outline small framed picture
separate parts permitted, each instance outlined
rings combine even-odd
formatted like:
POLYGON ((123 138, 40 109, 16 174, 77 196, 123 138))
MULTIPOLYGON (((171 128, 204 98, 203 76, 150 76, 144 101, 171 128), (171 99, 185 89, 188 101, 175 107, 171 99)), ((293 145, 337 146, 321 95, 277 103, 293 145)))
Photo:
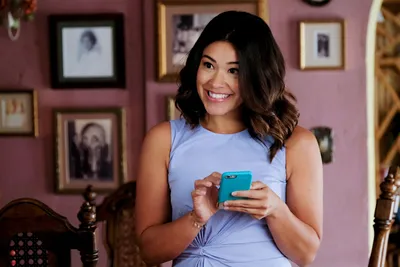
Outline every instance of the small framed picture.
POLYGON ((168 96, 167 99, 167 119, 168 121, 178 119, 180 118, 181 112, 176 108, 175 103, 175 97, 173 96, 168 96))
POLYGON ((303 70, 337 70, 345 68, 345 20, 321 20, 319 21, 300 21, 300 68, 303 70))
POLYGON ((54 121, 56 131, 55 136, 55 163, 56 191, 59 193, 82 193, 90 183, 96 192, 110 192, 116 189, 126 181, 125 142, 125 120, 124 111, 119 108, 104 108, 102 109, 56 109, 53 111, 54 121))
POLYGON ((25 136, 38 137, 38 127, 37 94, 34 90, 16 90, 0 90, 0 137, 9 136, 7 137, 20 136, 25 136))
POLYGON ((52 15, 48 17, 49 29, 49 42, 51 77, 51 86, 56 89, 65 88, 125 88, 125 67, 124 44, 124 18, 122 14, 90 14, 84 15, 81 14, 77 15, 52 15))
POLYGON ((333 160, 334 147, 333 138, 333 131, 331 128, 327 127, 315 127, 311 129, 311 131, 315 136, 318 142, 318 143, 320 150, 322 161, 325 164, 331 163, 333 160))
POLYGON ((245 11, 259 16, 268 22, 267 4, 267 0, 248 0, 244 1, 230 0, 198 0, 194 1, 180 0, 157 0, 158 52, 158 80, 166 82, 176 82, 178 77, 178 73, 185 63, 187 55, 199 37, 206 25, 217 15, 222 12, 230 10, 236 10, 245 11))

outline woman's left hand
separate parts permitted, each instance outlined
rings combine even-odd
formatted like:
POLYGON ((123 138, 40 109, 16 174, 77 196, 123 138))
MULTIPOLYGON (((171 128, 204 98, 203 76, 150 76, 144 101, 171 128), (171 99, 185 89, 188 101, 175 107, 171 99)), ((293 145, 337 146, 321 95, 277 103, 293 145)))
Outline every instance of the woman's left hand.
POLYGON ((252 217, 259 220, 275 213, 284 202, 266 185, 259 181, 257 181, 252 183, 251 189, 246 191, 241 191, 233 192, 232 195, 236 197, 245 197, 249 199, 234 200, 226 201, 224 204, 224 208, 225 210, 242 212, 250 214, 252 217))

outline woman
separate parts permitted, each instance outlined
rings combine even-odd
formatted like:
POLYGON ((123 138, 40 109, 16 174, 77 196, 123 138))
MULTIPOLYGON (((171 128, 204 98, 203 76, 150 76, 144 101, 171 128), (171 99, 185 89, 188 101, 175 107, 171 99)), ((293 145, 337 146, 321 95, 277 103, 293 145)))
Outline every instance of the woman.
POLYGON ((285 74, 284 59, 266 23, 258 17, 244 12, 230 11, 219 14, 206 27, 190 52, 185 66, 180 73, 180 85, 175 103, 184 115, 182 119, 159 124, 149 131, 143 145, 137 182, 136 227, 140 249, 144 260, 153 265, 172 260, 175 266, 284 267, 291 266, 288 259, 302 266, 312 263, 320 245, 322 234, 322 164, 318 145, 312 133, 298 126, 298 113, 292 102, 293 98, 285 89, 284 78, 285 74), (254 181, 250 190, 235 193, 249 199, 224 202, 224 209, 216 209, 218 187, 222 171, 252 170, 254 181))

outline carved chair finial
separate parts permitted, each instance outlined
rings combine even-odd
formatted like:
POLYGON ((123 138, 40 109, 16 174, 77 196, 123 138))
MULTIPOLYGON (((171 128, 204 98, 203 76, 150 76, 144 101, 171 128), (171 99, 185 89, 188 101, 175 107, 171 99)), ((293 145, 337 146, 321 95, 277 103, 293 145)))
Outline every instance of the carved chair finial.
POLYGON ((90 184, 87 188, 83 194, 85 200, 80 209, 78 214, 78 218, 80 222, 79 228, 84 231, 85 238, 90 245, 91 249, 85 251, 81 251, 80 256, 81 254, 81 260, 86 263, 85 267, 95 267, 99 257, 96 242, 90 242, 95 239, 95 231, 97 227, 96 224, 96 207, 95 203, 96 193, 92 191, 92 187, 90 184))
POLYGON ((400 174, 399 167, 392 166, 389 170, 388 174, 380 185, 381 193, 380 197, 383 199, 393 199, 395 196, 397 190, 400 185, 400 174))
POLYGON ((84 202, 81 207, 80 211, 78 214, 78 218, 81 224, 80 223, 80 228, 91 229, 89 228, 95 227, 96 221, 96 207, 91 205, 87 202, 84 202))
POLYGON ((97 194, 92 190, 92 185, 89 185, 86 189, 83 194, 83 196, 85 200, 80 209, 80 211, 78 214, 78 218, 81 224, 80 223, 80 228, 86 229, 88 230, 96 227, 96 206, 95 202, 97 194))
POLYGON ((389 173, 392 173, 395 181, 396 186, 400 187, 400 167, 398 166, 391 166, 389 169, 389 173))
POLYGON ((95 200, 97 196, 96 192, 93 190, 93 186, 92 185, 88 185, 86 189, 83 194, 84 200, 90 203, 90 205, 95 206, 95 200))

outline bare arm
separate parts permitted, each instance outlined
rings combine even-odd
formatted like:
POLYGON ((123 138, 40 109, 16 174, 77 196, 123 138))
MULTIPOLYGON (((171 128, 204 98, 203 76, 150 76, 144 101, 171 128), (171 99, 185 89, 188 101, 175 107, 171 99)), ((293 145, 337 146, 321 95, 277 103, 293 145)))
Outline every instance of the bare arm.
POLYGON ((139 171, 137 179, 136 206, 136 233, 142 257, 145 262, 150 265, 160 264, 172 260, 182 253, 198 234, 199 230, 194 224, 195 219, 189 214, 186 215, 175 221, 170 222, 171 211, 167 175, 171 142, 170 124, 167 122, 156 126, 150 130, 145 138, 142 148, 139 165, 139 171))
POLYGON ((313 262, 320 245, 322 234, 323 210, 323 174, 321 158, 318 144, 313 134, 304 128, 297 127, 288 141, 286 146, 287 170, 287 199, 286 204, 281 201, 281 205, 274 214, 266 217, 269 228, 278 247, 287 257, 300 266, 305 266, 313 262))

